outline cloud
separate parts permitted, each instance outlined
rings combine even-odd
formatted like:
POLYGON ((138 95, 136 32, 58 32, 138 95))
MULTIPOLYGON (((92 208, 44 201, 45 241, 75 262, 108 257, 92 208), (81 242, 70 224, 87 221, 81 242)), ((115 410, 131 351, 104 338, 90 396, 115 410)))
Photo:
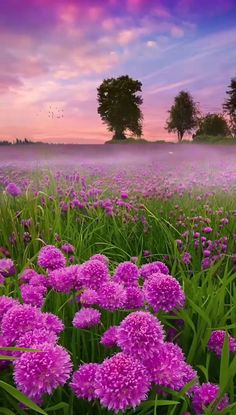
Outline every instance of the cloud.
POLYGON ((196 79, 192 78, 194 79, 187 79, 180 81, 164 85, 157 86, 151 87, 153 88, 148 91, 149 94, 155 94, 161 92, 182 88, 183 86, 188 85, 194 82, 196 79))

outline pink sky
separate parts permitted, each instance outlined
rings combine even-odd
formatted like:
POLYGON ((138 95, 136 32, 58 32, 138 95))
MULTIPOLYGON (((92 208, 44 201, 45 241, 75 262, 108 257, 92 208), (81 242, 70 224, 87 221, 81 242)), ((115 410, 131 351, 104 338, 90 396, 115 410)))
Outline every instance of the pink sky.
POLYGON ((189 0, 109 0, 105 1, 53 0, 9 0, 0 8, 0 39, 1 45, 0 68, 0 139, 9 139, 29 137, 35 140, 55 142, 102 143, 111 136, 97 114, 96 89, 104 78, 126 74, 140 80, 143 84, 144 137, 149 140, 166 139, 174 139, 164 128, 168 110, 176 94, 182 89, 189 90, 200 104, 203 112, 220 111, 230 79, 235 76, 236 50, 236 2, 232 0, 197 1, 189 0))

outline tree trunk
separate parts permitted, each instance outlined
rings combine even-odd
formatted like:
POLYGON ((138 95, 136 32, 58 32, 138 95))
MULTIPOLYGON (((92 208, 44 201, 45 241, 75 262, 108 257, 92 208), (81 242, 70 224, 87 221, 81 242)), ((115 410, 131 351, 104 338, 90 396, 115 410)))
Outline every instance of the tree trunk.
POLYGON ((183 137, 184 133, 182 131, 178 131, 178 143, 182 142, 183 137))
POLYGON ((124 134, 123 129, 119 127, 118 126, 115 130, 115 134, 113 135, 113 139, 115 140, 119 140, 121 141, 126 139, 125 135, 124 134))

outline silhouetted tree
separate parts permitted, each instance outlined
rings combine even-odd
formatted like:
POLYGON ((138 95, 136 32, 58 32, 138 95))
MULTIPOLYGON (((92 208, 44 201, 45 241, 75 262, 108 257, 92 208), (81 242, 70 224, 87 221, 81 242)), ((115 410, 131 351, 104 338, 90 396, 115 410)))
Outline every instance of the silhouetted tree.
POLYGON ((196 133, 195 136, 201 135, 220 136, 226 136, 230 134, 229 128, 227 122, 222 114, 210 113, 209 113, 199 121, 199 128, 196 133))
POLYGON ((169 117, 167 121, 166 129, 170 132, 177 132, 178 136, 178 142, 181 142, 185 133, 188 132, 190 133, 198 124, 199 116, 199 112, 197 106, 189 92, 182 91, 174 98, 174 103, 169 111, 169 117))
POLYGON ((232 79, 231 78, 231 82, 226 93, 228 97, 225 101, 223 107, 226 113, 229 117, 230 123, 230 128, 233 135, 234 136, 236 136, 236 77, 232 79))
POLYGON ((143 116, 140 107, 143 102, 142 98, 140 94, 142 91, 142 84, 139 80, 134 80, 127 75, 116 78, 105 79, 97 90, 98 108, 98 112, 102 120, 107 126, 109 131, 114 131, 113 139, 121 140, 126 138, 125 131, 128 130, 135 136, 140 137, 142 134, 142 122, 143 116))

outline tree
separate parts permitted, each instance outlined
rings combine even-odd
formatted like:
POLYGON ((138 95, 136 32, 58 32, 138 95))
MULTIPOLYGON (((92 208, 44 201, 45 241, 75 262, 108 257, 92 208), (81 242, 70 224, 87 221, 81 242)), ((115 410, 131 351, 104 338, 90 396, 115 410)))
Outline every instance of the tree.
POLYGON ((228 99, 226 99, 224 104, 223 107, 226 113, 229 117, 231 131, 234 137, 235 135, 236 137, 236 77, 231 79, 231 84, 227 87, 229 88, 226 92, 227 96, 228 94, 228 99))
POLYGON ((167 123, 166 129, 170 132, 177 132, 178 136, 178 142, 181 142, 185 133, 190 132, 197 126, 199 117, 199 112, 197 106, 189 92, 181 91, 175 98, 174 103, 169 111, 169 117, 167 123))
POLYGON ((227 136, 229 133, 229 128, 227 122, 222 114, 210 113, 209 112, 206 116, 201 119, 199 123, 200 125, 198 130, 197 131, 195 136, 203 135, 216 136, 227 136))
POLYGON ((126 138, 125 133, 127 129, 135 136, 140 137, 142 134, 142 122, 143 116, 140 107, 143 102, 142 97, 137 93, 141 93, 142 83, 137 80, 134 80, 127 75, 125 76, 121 76, 117 78, 110 78, 104 80, 97 90, 98 92, 97 98, 98 100, 98 112, 103 122, 108 125, 108 130, 114 132, 113 139, 121 140, 126 138))

